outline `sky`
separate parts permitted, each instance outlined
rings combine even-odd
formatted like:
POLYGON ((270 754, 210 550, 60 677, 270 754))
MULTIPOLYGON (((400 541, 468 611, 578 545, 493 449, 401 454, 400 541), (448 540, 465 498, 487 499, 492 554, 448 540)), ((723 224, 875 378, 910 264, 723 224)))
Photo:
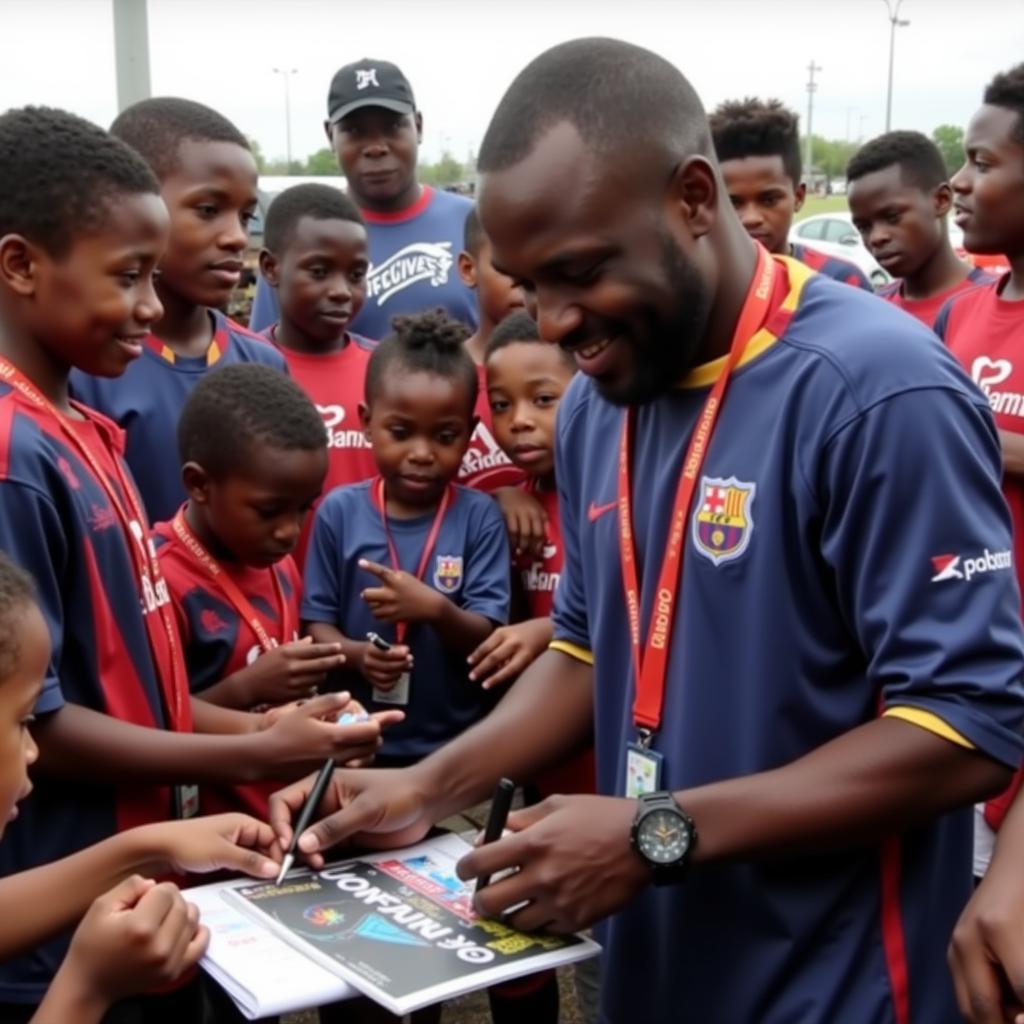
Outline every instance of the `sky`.
MULTIPOLYGON (((866 139, 884 130, 890 25, 885 0, 525 0, 502 5, 489 0, 147 0, 152 94, 183 96, 215 106, 258 142, 268 157, 286 154, 284 78, 272 69, 290 70, 292 154, 300 159, 325 145, 322 127, 330 78, 340 65, 368 56, 398 63, 412 84, 425 123, 421 159, 433 160, 446 148, 461 160, 478 147, 490 115, 511 79, 529 60, 551 45, 582 35, 610 35, 652 48, 688 75, 709 108, 723 100, 748 95, 776 96, 807 117, 807 65, 817 63, 813 131, 831 138, 866 139)), ((899 17, 911 24, 897 29, 892 127, 930 131, 940 123, 965 124, 978 105, 986 80, 1024 58, 1024 2, 1016 0, 902 0, 899 17)), ((61 106, 106 125, 117 113, 112 0, 0 0, 0 109, 32 103, 61 106)))

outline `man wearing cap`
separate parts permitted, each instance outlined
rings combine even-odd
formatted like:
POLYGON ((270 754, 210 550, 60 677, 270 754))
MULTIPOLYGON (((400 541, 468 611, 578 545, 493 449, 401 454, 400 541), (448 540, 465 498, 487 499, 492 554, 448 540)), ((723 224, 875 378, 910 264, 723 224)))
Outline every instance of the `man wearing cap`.
MULTIPOLYGON (((465 220, 472 205, 466 198, 419 184, 416 173, 418 146, 422 137, 422 114, 417 110, 411 85, 397 66, 387 61, 365 59, 341 68, 332 79, 328 96, 328 116, 324 126, 352 197, 360 207, 367 225, 370 260, 366 301, 350 329, 375 340, 389 334, 391 317, 439 306, 475 329, 477 317, 474 293, 462 283, 456 270, 465 220)), ((258 332, 278 320, 277 295, 260 279, 249 326, 258 332)))

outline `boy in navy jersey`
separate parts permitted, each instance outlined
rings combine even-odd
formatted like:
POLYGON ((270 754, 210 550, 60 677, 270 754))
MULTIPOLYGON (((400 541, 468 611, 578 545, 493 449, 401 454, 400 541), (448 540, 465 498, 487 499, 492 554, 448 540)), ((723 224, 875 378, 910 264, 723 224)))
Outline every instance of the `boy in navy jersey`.
MULTIPOLYGON (((192 784, 286 777, 315 766, 318 759, 373 753, 380 732, 378 723, 343 727, 316 720, 345 703, 331 694, 278 719, 191 705, 179 634, 154 547, 147 541, 148 521, 122 456, 123 436, 114 423, 68 398, 69 369, 113 378, 140 356, 148 329, 162 314, 151 276, 167 242, 168 215, 152 172, 132 149, 86 121, 59 111, 29 108, 0 115, 0 548, 34 577, 52 643, 52 657, 36 708, 40 762, 46 769, 0 847, 0 874, 8 874, 65 856, 133 825, 165 820, 194 809, 192 784), (192 735, 193 724, 198 731, 237 735, 192 735)), ((17 1020, 41 1000, 67 946, 58 939, 0 967, 0 1018, 17 1020)), ((167 1016, 181 1021, 191 1011, 170 1001, 167 1016)))
MULTIPOLYGON (((276 292, 282 319, 263 334, 278 347, 288 363, 289 372, 313 400, 323 419, 327 435, 328 467, 323 493, 374 476, 375 470, 371 449, 358 420, 358 407, 362 400, 367 363, 376 342, 348 330, 365 302, 368 261, 366 228, 359 210, 344 193, 327 185, 307 184, 287 189, 275 198, 267 215, 260 264, 263 278, 276 292)), ((302 567, 313 519, 309 516, 297 546, 296 561, 302 567)))
POLYGON ((257 168, 245 138, 225 117, 200 104, 174 97, 143 100, 120 113, 110 131, 140 153, 160 180, 162 196, 170 213, 170 238, 160 264, 157 292, 164 311, 146 336, 142 354, 117 381, 74 373, 71 388, 78 399, 109 417, 127 433, 126 457, 152 521, 169 519, 184 499, 176 452, 172 441, 180 412, 192 388, 212 366, 254 361, 285 369, 284 358, 272 347, 220 313, 240 279, 249 223, 256 205, 257 168))
MULTIPOLYGON (((370 264, 366 285, 366 303, 351 328, 375 340, 389 334, 393 315, 415 314, 441 305, 449 315, 472 327, 477 323, 473 296, 460 280, 456 268, 465 217, 473 204, 464 197, 417 182, 417 157, 423 129, 422 113, 416 108, 412 87, 399 68, 388 61, 365 59, 341 68, 332 79, 327 100, 327 118, 323 127, 347 182, 348 191, 363 213, 368 231, 370 264)), ((258 332, 279 319, 273 291, 259 281, 249 325, 258 332)))
POLYGON ((488 496, 454 484, 471 433, 477 386, 475 367, 462 345, 468 330, 439 311, 396 321, 395 332, 381 343, 371 357, 361 415, 380 474, 374 480, 333 491, 318 508, 306 567, 302 617, 316 641, 342 643, 346 661, 343 683, 367 708, 398 704, 406 709, 406 721, 388 730, 379 761, 386 764, 411 763, 425 756, 484 715, 490 703, 480 687, 469 680, 465 658, 499 625, 507 621, 509 600, 508 548, 500 512, 488 496), (367 639, 369 633, 379 633, 392 647, 382 651, 367 639))
POLYGON ((879 291, 880 296, 932 327, 943 303, 954 294, 991 280, 983 271, 961 261, 949 241, 948 222, 953 196, 942 156, 935 144, 920 132, 895 131, 871 140, 858 150, 847 166, 847 196, 853 222, 868 249, 883 268, 896 279, 879 291))
MULTIPOLYGON (((5 912, 0 931, 0 961, 32 946, 49 935, 72 926, 84 914, 63 964, 57 973, 34 1020, 98 1024, 112 1003, 126 995, 162 987, 193 966, 206 946, 207 932, 172 884, 157 885, 143 875, 166 873, 168 864, 187 871, 203 872, 224 868, 247 871, 259 877, 274 878, 278 865, 258 852, 272 847, 273 830, 256 820, 239 814, 146 826, 130 830, 62 860, 2 879, 0 896, 5 912)), ((31 579, 0 553, 0 837, 32 788, 27 771, 39 755, 31 734, 32 712, 40 695, 51 653, 48 627, 35 601, 31 579)))
POLYGON ((730 200, 748 233, 773 253, 793 256, 820 273, 868 291, 873 290, 870 281, 853 263, 823 254, 809 247, 788 242, 794 215, 803 206, 807 187, 801 180, 802 169, 797 115, 785 108, 780 101, 749 98, 742 101, 726 101, 709 116, 715 148, 730 200))
MULTIPOLYGON (((339 771, 320 806, 330 816, 299 839, 315 864, 325 848, 367 829, 379 840, 407 842, 441 817, 486 795, 499 776, 527 777, 595 734, 599 795, 557 796, 510 818, 510 836, 472 851, 458 866, 462 878, 517 868, 476 895, 478 908, 529 929, 572 930, 603 918, 602 1022, 653 1024, 682 1017, 706 1024, 797 1021, 819 1024, 954 1024, 957 1018, 943 947, 971 887, 972 804, 1003 787, 1022 757, 1024 646, 997 441, 987 403, 925 326, 859 289, 846 287, 751 242, 724 191, 701 101, 676 67, 647 50, 615 40, 584 38, 553 47, 520 72, 500 102, 480 147, 479 210, 498 268, 537 293, 540 333, 573 353, 579 371, 559 407, 555 458, 565 562, 555 597, 553 645, 520 676, 493 714, 433 756, 400 772, 339 771)), ((283 841, 310 785, 307 780, 271 798, 271 820, 283 841)))

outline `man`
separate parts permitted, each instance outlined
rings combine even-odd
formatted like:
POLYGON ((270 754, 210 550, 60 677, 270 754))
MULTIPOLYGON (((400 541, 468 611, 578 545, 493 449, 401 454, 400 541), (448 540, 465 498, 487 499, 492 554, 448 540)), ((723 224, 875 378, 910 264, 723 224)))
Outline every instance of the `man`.
MULTIPOLYGON (((439 306, 474 329, 476 325, 476 304, 473 292, 462 283, 457 268, 465 220, 473 204, 464 197, 418 183, 416 170, 423 123, 410 84, 398 66, 383 60, 364 59, 341 68, 331 81, 324 129, 347 181, 349 194, 359 206, 366 222, 370 259, 364 307, 349 327, 358 333, 377 341, 390 333, 391 318, 397 314, 413 314, 439 306)), ((276 296, 261 277, 250 320, 250 329, 261 332, 279 319, 276 296)))
MULTIPOLYGON (((998 444, 985 402, 926 329, 885 304, 754 246, 731 207, 698 97, 677 70, 650 51, 599 38, 566 43, 543 54, 521 73, 500 103, 480 150, 480 212, 497 267, 535 296, 542 335, 573 352, 580 371, 559 408, 557 462, 565 563, 556 598, 554 640, 488 719, 424 762, 403 772, 338 772, 321 808, 334 812, 303 836, 301 847, 318 864, 322 850, 359 831, 395 845, 421 836, 430 822, 486 794, 500 774, 522 779, 595 734, 600 796, 555 797, 510 819, 514 835, 472 852, 459 867, 464 877, 518 866, 477 898, 490 915, 527 901, 510 919, 523 928, 573 929, 606 918, 602 1021, 650 1024, 683 1018, 707 1024, 818 1022, 833 1024, 952 1024, 956 1017, 942 946, 970 886, 971 802, 1004 786, 1020 756, 1024 657, 1006 511, 998 492, 998 444)), ((310 781, 275 796, 270 816, 284 842, 310 781)))

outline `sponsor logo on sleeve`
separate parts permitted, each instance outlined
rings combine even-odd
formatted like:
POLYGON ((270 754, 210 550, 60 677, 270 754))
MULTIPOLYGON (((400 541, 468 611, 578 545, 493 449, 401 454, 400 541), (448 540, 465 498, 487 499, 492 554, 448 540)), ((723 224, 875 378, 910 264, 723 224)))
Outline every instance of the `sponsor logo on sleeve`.
POLYGON ((1007 550, 993 552, 986 548, 981 553, 973 556, 964 556, 950 553, 934 556, 930 560, 934 574, 931 578, 931 583, 941 583, 956 580, 969 582, 976 576, 992 572, 1012 569, 1012 552, 1007 550))

